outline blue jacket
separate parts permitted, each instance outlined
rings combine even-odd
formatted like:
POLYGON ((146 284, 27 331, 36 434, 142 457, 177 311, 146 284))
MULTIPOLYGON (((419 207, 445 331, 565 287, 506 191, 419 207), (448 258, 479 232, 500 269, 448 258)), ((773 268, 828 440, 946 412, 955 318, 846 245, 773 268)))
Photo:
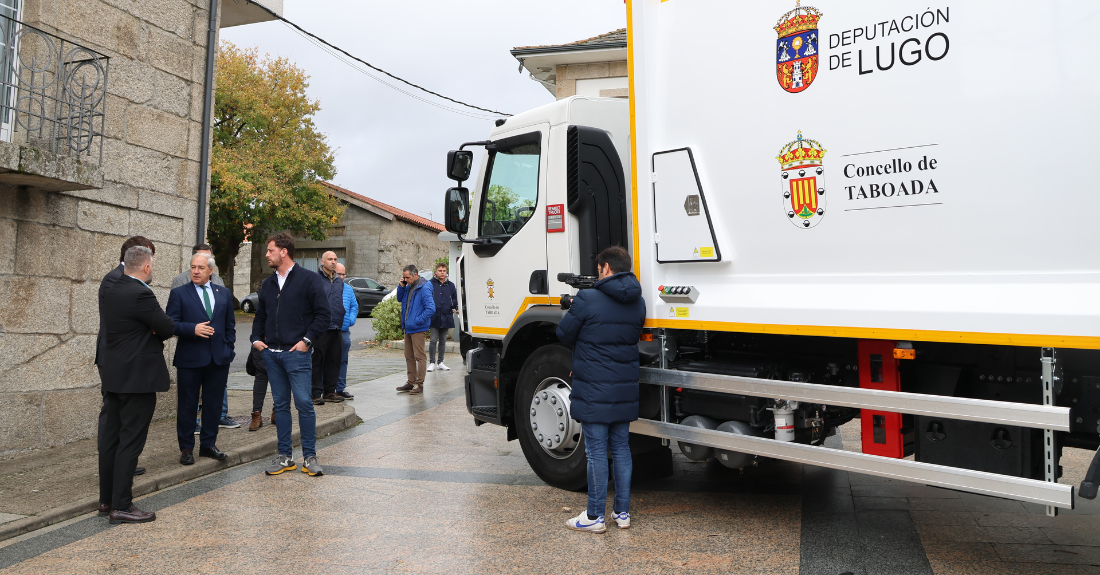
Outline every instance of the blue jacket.
POLYGON ((209 319, 206 313, 205 306, 193 283, 189 282, 170 291, 166 312, 175 322, 174 334, 179 337, 176 347, 173 364, 178 368, 202 368, 212 363, 221 366, 229 365, 235 357, 234 345, 236 340, 235 327, 235 317, 230 293, 227 288, 211 283, 210 287, 213 306, 213 318, 209 319), (207 339, 195 335, 195 325, 208 321, 215 332, 207 339))
POLYGON ((401 326, 407 335, 428 331, 431 319, 435 312, 435 306, 430 282, 418 278, 413 286, 398 286, 396 297, 401 304, 401 326))
POLYGON ((349 331, 350 327, 356 323, 358 315, 359 307, 353 288, 344 283, 343 292, 343 305, 346 312, 344 316, 341 331, 349 331))
POLYGON ((345 307, 343 302, 344 294, 344 283, 342 279, 334 274, 332 281, 324 274, 323 267, 317 272, 321 279, 326 296, 330 306, 330 322, 327 328, 329 330, 340 330, 345 314, 345 307))
POLYGON ((430 281, 435 309, 436 310, 431 319, 430 327, 435 328, 449 329, 454 328, 453 310, 457 309, 458 305, 457 291, 455 286, 451 281, 441 282, 434 276, 430 281))
POLYGON ((273 349, 289 350, 305 337, 316 343, 330 324, 331 313, 321 276, 296 264, 289 272, 281 290, 278 285, 277 272, 264 279, 259 289, 257 311, 253 323, 250 342, 263 341, 273 349))
POLYGON ((557 328, 557 336, 565 344, 574 345, 572 374, 571 410, 573 418, 583 423, 617 423, 637 420, 639 413, 639 357, 638 344, 645 317, 645 304, 638 281, 632 273, 624 272, 613 275, 598 282, 592 288, 579 291, 570 309, 557 328))

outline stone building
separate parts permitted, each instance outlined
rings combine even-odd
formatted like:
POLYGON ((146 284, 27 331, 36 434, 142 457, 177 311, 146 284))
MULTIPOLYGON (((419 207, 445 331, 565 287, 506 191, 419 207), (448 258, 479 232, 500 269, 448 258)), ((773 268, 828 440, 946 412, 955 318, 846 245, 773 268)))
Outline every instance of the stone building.
POLYGON ((510 51, 533 80, 540 82, 557 100, 576 95, 600 97, 629 97, 627 56, 627 34, 624 28, 596 37, 560 45, 517 47, 510 51))
MULTIPOLYGON (((321 254, 332 250, 346 267, 348 276, 370 277, 388 288, 394 288, 400 280, 404 265, 413 264, 422 269, 429 269, 437 259, 448 257, 448 244, 438 237, 446 228, 441 224, 327 182, 323 182, 330 193, 346 206, 339 224, 329 229, 327 240, 317 241, 300 237, 296 239, 296 263, 316 271, 321 254)), ((266 247, 257 242, 252 244, 253 292, 261 280, 272 273, 263 256, 266 247)))
MULTIPOLYGON (((102 277, 118 264, 120 244, 131 235, 147 236, 158 246, 152 287, 164 305, 170 280, 188 265, 190 249, 205 229, 208 184, 200 181, 211 6, 218 6, 217 0, 0 0, 0 167, 0 454, 48 446, 94 436, 101 399, 99 375, 93 363, 98 322, 97 288, 102 277)), ((212 28, 271 20, 271 14, 249 2, 222 0, 212 28)), ((157 417, 174 414, 175 393, 159 394, 157 417)), ((283 0, 260 0, 265 6, 281 14, 283 0)))

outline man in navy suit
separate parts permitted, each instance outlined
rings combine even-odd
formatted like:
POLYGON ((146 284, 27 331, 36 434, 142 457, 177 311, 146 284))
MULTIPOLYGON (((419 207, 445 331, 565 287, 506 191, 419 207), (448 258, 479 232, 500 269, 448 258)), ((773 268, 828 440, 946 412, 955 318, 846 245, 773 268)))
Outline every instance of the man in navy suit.
MULTIPOLYGON (((178 338, 173 365, 177 366, 178 386, 177 436, 181 452, 180 463, 187 466, 194 463, 194 435, 196 422, 194 418, 201 393, 202 404, 206 406, 221 407, 230 365, 235 356, 235 318, 229 290, 210 281, 214 268, 213 255, 198 253, 192 257, 190 265, 191 282, 171 290, 166 311, 175 321, 175 334, 178 338)), ((202 411, 199 455, 221 461, 228 456, 216 448, 216 442, 221 414, 220 409, 205 409, 202 411)))

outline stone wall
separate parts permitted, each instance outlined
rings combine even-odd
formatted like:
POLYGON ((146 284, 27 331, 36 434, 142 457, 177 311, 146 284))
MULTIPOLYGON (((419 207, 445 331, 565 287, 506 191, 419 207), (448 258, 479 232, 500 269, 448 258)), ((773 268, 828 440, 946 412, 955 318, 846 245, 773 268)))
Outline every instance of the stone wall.
MULTIPOLYGON (((374 279, 390 289, 400 282, 401 271, 405 265, 414 264, 420 269, 426 269, 434 264, 435 259, 448 257, 448 244, 438 239, 439 231, 432 230, 394 218, 390 220, 354 205, 347 205, 339 225, 346 227, 345 235, 332 237, 319 241, 298 237, 295 241, 295 249, 345 249, 347 276, 364 276, 374 279)), ((253 290, 257 289, 261 281, 273 273, 266 263, 263 251, 267 248, 256 243, 252 248, 252 266, 253 290)))
MULTIPOLYGON (((615 62, 589 63, 585 64, 558 65, 556 69, 556 96, 558 100, 576 95, 576 80, 623 77, 628 77, 628 66, 626 61, 617 61, 615 62)), ((609 93, 600 95, 607 97, 624 97, 628 95, 617 90, 608 90, 609 93)))
MULTIPOLYGON (((110 56, 103 161, 104 188, 67 192, 32 191, 25 188, 0 187, 0 350, 0 453, 55 445, 93 436, 101 401, 98 374, 93 364, 98 320, 97 288, 102 277, 118 263, 120 245, 131 235, 146 235, 158 246, 152 286, 163 306, 171 279, 187 266, 196 231, 199 163, 208 3, 202 0, 26 0, 22 21, 110 56)), ((157 417, 174 415, 175 391, 158 395, 157 417)), ((165 356, 170 358, 174 347, 170 339, 165 356)))
POLYGON ((379 240, 379 250, 380 260, 376 279, 387 287, 393 287, 399 283, 403 267, 409 264, 414 264, 421 270, 428 269, 434 265, 435 260, 448 257, 448 244, 438 239, 439 232, 394 219, 383 227, 379 240))

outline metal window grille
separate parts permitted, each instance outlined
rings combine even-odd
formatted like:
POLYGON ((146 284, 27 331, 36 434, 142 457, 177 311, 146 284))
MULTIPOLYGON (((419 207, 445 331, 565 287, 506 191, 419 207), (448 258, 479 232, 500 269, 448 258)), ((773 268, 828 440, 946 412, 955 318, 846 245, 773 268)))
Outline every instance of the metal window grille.
POLYGON ((23 23, 7 14, 10 10, 0 10, 0 139, 26 144, 66 156, 84 156, 102 164, 104 122, 109 60, 107 56, 58 36, 23 23))

